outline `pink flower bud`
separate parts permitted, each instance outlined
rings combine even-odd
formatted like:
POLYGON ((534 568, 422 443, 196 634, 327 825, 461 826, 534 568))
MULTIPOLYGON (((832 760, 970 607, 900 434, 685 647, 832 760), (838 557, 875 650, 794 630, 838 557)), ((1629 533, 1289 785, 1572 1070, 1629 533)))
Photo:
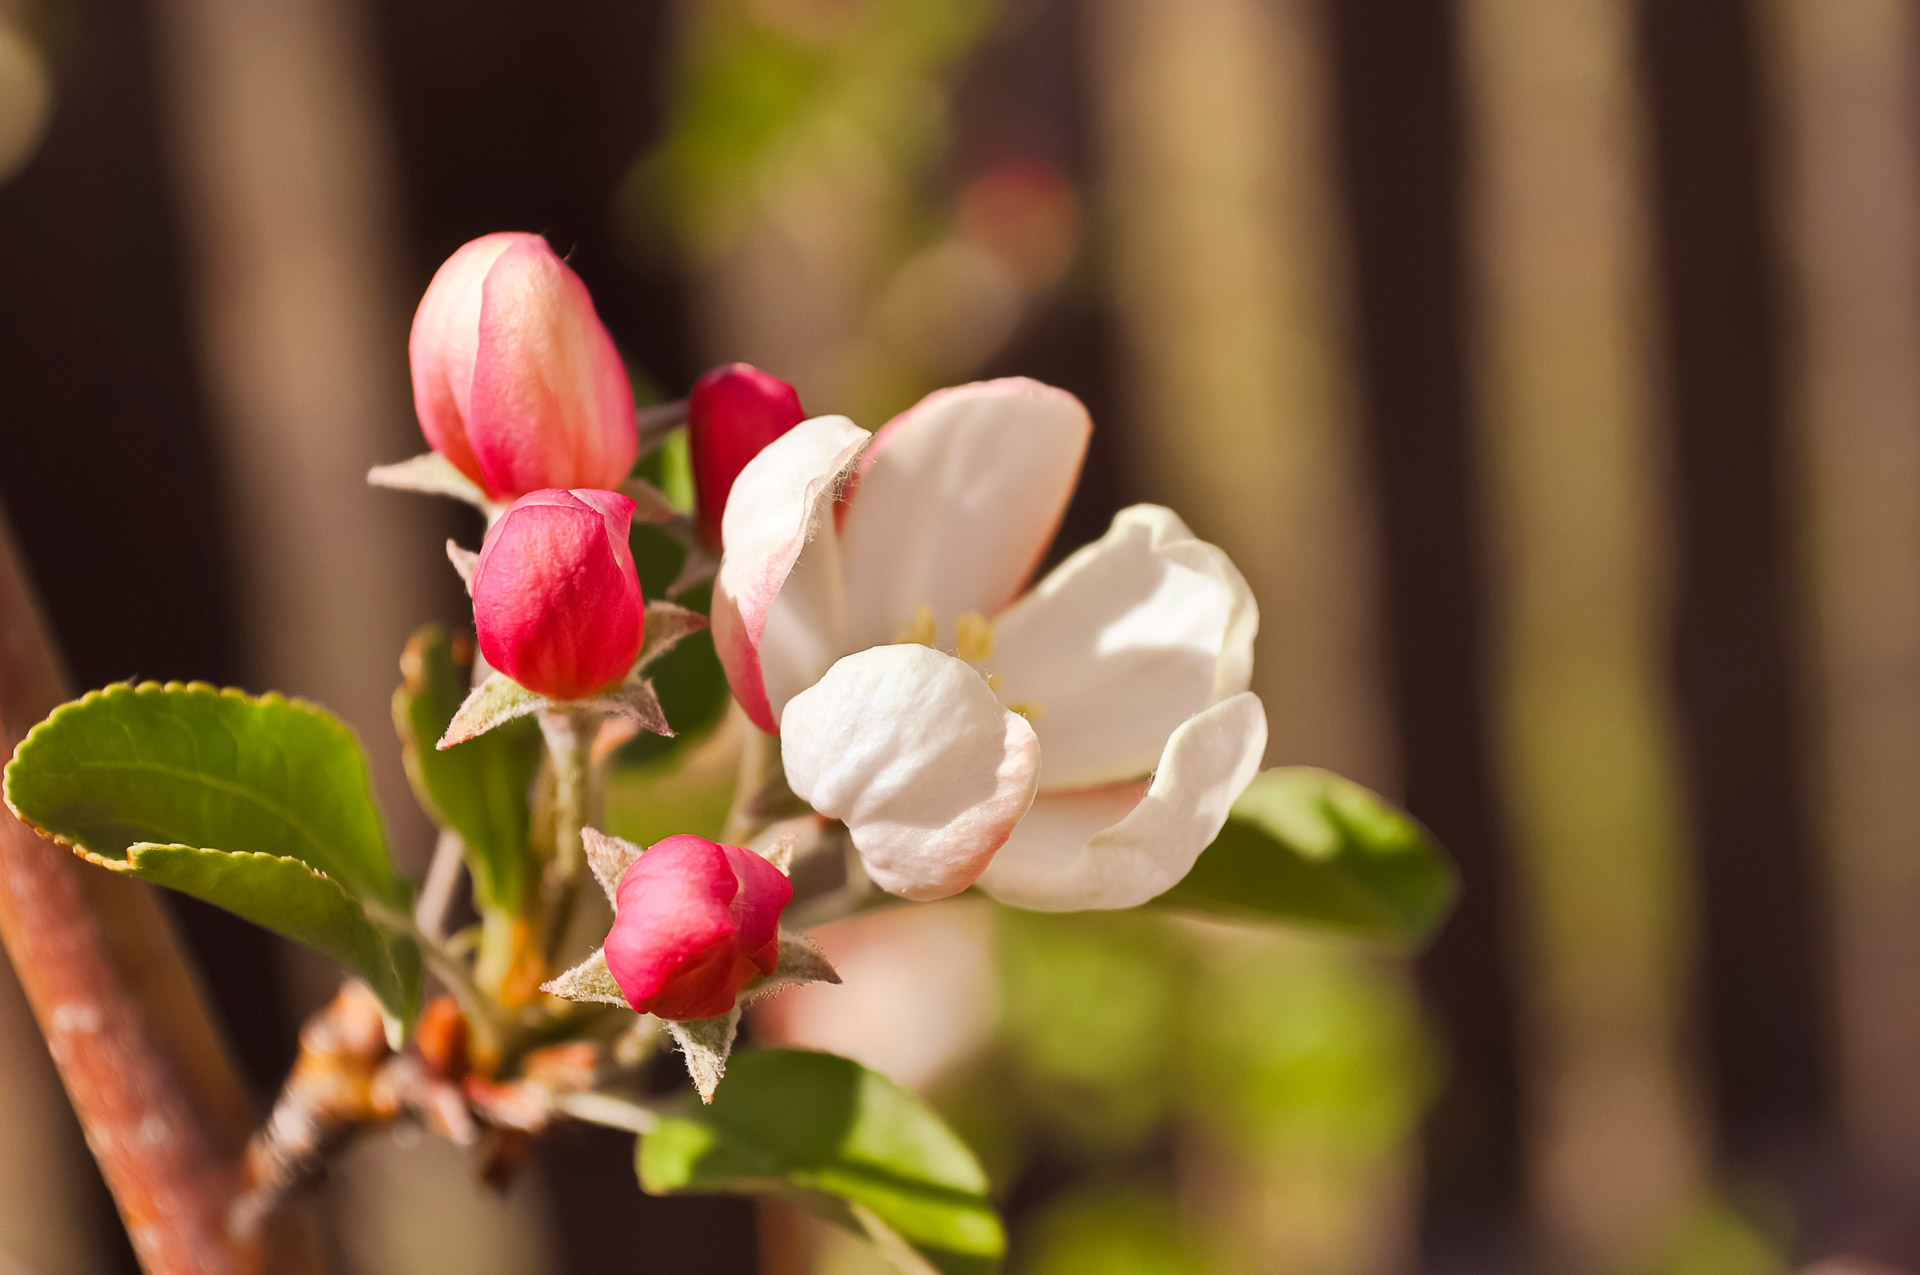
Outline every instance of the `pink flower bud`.
POLYGON ((614 923, 602 950, 609 968, 632 1009, 672 1020, 694 1020, 728 1013, 744 985, 775 970, 778 954, 778 918, 792 896, 792 884, 781 871, 752 851, 685 834, 663 838, 634 861, 617 884, 614 923))
POLYGON ((699 534, 708 547, 718 552, 722 548, 721 522, 727 498, 740 471, 760 451, 806 417, 794 387, 743 362, 712 369, 695 383, 688 398, 688 425, 699 534))
POLYGON ((644 602, 627 538, 635 501, 612 491, 580 489, 535 491, 519 498, 487 533, 471 582, 479 646, 488 663, 526 688, 558 700, 576 699, 602 689, 631 669, 644 637, 644 602))
POLYGON ((416 311, 409 347, 416 410, 427 442, 495 500, 508 500, 544 488, 617 488, 628 476, 637 454, 637 431, 628 375, 583 283, 538 234, 496 233, 471 241, 455 252, 436 273, 416 311))

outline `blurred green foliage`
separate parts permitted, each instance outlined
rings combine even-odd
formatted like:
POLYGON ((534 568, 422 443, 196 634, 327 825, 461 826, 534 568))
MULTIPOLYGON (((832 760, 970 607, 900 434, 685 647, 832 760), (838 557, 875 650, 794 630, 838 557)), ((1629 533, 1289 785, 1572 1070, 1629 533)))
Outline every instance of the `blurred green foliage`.
MULTIPOLYGON (((623 748, 620 761, 626 765, 662 761, 710 733, 720 720, 728 701, 727 685, 709 634, 704 632, 687 637, 650 667, 650 675, 664 712, 677 733, 672 738, 644 733, 623 748)), ((686 547, 658 526, 635 521, 629 532, 629 542, 644 595, 651 599, 667 598, 688 556, 686 547)), ((656 486, 681 510, 691 510, 693 502, 691 470, 685 430, 677 430, 636 466, 635 474, 656 486)), ((711 583, 701 582, 672 597, 675 602, 705 615, 711 608, 711 583)))
POLYGON ((1055 1207, 1039 1227, 1026 1268, 1033 1275, 1206 1275, 1214 1268, 1190 1247, 1170 1199, 1139 1190, 1120 1190, 1072 1197, 1055 1207))
MULTIPOLYGON (((1046 915, 1001 908, 998 913, 1001 1033, 986 1057, 949 1083, 943 1096, 951 1117, 987 1163, 1001 1198, 1014 1200, 1014 1270, 1043 1272, 1258 1271, 1271 1252, 1216 1218, 1193 1215, 1186 1176, 1192 1154, 1216 1157, 1255 1178, 1277 1163, 1301 1167, 1307 1185, 1304 1209, 1363 1216, 1376 1205, 1379 1183, 1393 1180, 1437 1079, 1437 1065, 1402 965, 1384 954, 1345 943, 1259 927, 1176 918, 1149 912, 1046 915), (1037 1174, 1072 1184, 1032 1215, 1017 1208, 1037 1174)), ((1288 1182, 1276 1187, 1276 1210, 1287 1205, 1288 1182)))
POLYGON ((1785 1275, 1791 1269, 1787 1259, 1768 1237, 1737 1211, 1720 1202, 1710 1202, 1698 1207, 1682 1222, 1667 1253, 1652 1268, 1656 1275, 1785 1275))
POLYGON ((764 173, 775 167, 831 173, 856 163, 883 181, 887 173, 916 172, 945 137, 947 102, 938 77, 978 40, 999 8, 995 0, 723 0, 698 6, 684 40, 674 116, 664 143, 636 171, 628 198, 644 222, 646 208, 666 211, 677 240, 698 258, 721 252, 752 216, 764 173))

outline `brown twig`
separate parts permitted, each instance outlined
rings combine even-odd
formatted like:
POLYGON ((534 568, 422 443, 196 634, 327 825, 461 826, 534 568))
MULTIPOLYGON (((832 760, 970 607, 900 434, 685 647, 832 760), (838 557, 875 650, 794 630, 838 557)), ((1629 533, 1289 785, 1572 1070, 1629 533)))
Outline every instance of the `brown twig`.
MULTIPOLYGON (((0 933, 82 1126, 148 1275, 246 1275, 266 1269, 260 1245, 230 1237, 224 1218, 238 1180, 231 1154, 245 1128, 246 1101, 189 971, 148 887, 93 873, 10 817, 0 814, 0 933), (138 951, 139 966, 122 963, 138 951)), ((26 731, 65 697, 64 677, 4 525, 0 525, 0 750, 8 756, 26 731)))
POLYGON ((484 1143, 482 1179, 503 1189, 524 1161, 531 1141, 567 1115, 568 1099, 587 1092, 611 1070, 621 1069, 603 1041, 565 1041, 528 1052, 514 1078, 498 1082, 468 1071, 468 1024, 452 997, 440 996, 424 1010, 411 1050, 396 1054, 386 1043, 378 1000, 364 985, 349 981, 328 1005, 311 1017, 302 1032, 300 1053, 269 1118, 246 1151, 244 1189, 232 1208, 232 1229, 239 1235, 253 1234, 296 1191, 321 1176, 332 1156, 357 1134, 410 1120, 461 1146, 484 1143))
MULTIPOLYGON (((242 1237, 256 1234, 291 1192, 319 1177, 331 1155, 355 1135, 411 1116, 448 1139, 466 1146, 476 1139, 477 1129, 458 1086, 418 1054, 396 1054, 388 1047, 378 999, 363 984, 351 981, 302 1029, 300 1053, 269 1117, 245 1151, 243 1188, 230 1210, 231 1230, 242 1237)), ((451 1010, 451 1002, 442 1000, 422 1023, 427 1031, 434 1016, 451 1010)))

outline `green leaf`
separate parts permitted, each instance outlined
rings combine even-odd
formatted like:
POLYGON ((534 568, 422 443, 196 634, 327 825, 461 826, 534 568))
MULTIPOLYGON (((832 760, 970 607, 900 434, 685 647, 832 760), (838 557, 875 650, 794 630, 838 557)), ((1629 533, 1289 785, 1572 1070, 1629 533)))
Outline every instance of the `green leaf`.
POLYGON ((402 656, 403 685, 394 692, 393 713, 408 773, 421 804, 438 824, 458 832, 466 847, 469 867, 482 905, 500 913, 518 912, 531 858, 529 838, 529 794, 540 765, 542 746, 537 722, 521 718, 444 751, 434 748, 467 696, 473 655, 470 642, 451 642, 444 628, 434 625, 416 631, 402 656))
POLYGON ((368 783, 365 759, 349 729, 317 707, 273 695, 257 698, 200 684, 117 684, 62 706, 30 732, 6 770, 7 802, 20 816, 52 837, 102 859, 124 860, 135 843, 176 843, 297 858, 358 895, 399 909, 409 905, 411 892, 394 871, 368 783))
POLYGON ((396 1024, 411 1023, 419 1011, 421 960, 417 947, 407 938, 385 933, 371 922, 364 907, 336 882, 295 859, 262 854, 233 853, 176 845, 141 844, 130 847, 127 872, 156 884, 179 890, 312 947, 370 985, 396 1024))
POLYGON ((391 865, 359 745, 341 723, 313 706, 272 695, 256 698, 199 684, 114 685, 61 707, 29 733, 5 770, 5 801, 21 819, 100 865, 189 891, 329 954, 374 986, 396 1018, 408 1023, 418 998, 418 955, 408 939, 367 936, 378 916, 405 918, 412 894, 391 865))
POLYGON ((1181 883, 1155 901, 1158 905, 1333 928, 1377 939, 1416 944, 1430 936, 1449 911, 1457 892, 1456 873, 1432 837, 1421 825, 1364 787, 1320 769, 1301 767, 1269 770, 1257 776, 1235 805, 1226 826, 1181 883))
POLYGON ((946 1275, 980 1275, 997 1269, 1005 1235, 987 1195, 986 1178, 970 1151, 942 1121, 906 1089, 848 1059, 805 1051, 765 1050, 736 1055, 712 1105, 664 1119, 638 1146, 638 1167, 642 1187, 651 1193, 762 1193, 786 1195, 859 1232, 858 1216, 868 1213, 946 1275))

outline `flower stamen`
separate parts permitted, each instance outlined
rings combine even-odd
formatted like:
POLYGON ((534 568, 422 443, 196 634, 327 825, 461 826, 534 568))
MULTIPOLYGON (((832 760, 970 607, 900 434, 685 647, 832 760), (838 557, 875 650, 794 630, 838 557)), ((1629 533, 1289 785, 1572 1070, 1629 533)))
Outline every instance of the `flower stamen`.
POLYGON ((983 616, 976 612, 967 612, 960 615, 956 621, 956 652, 960 658, 970 663, 981 663, 990 658, 995 650, 995 631, 993 625, 983 616))
POLYGON ((930 647, 936 644, 938 637, 938 628, 936 616, 931 604, 922 603, 917 610, 912 624, 897 635, 896 643, 912 643, 930 647))

